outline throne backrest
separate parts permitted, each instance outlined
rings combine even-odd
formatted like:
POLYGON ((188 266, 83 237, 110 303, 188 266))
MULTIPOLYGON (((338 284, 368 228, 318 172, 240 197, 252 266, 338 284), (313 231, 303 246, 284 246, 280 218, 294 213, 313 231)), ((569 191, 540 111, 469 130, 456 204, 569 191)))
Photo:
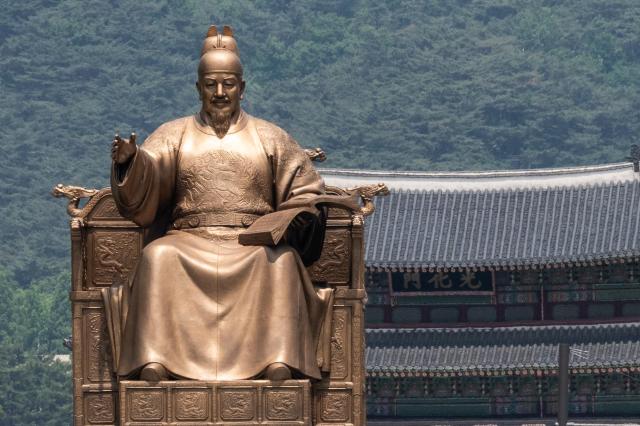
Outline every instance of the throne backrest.
MULTIPOLYGON (((68 210, 71 216, 72 262, 72 286, 70 294, 73 315, 72 334, 74 399, 74 425, 113 424, 118 423, 118 382, 112 371, 112 357, 105 310, 100 290, 116 283, 126 281, 135 267, 144 245, 144 230, 119 214, 109 188, 98 191, 89 191, 90 199, 81 209, 78 205, 79 198, 71 198, 68 210)), ((365 297, 364 282, 363 213, 331 208, 328 215, 326 238, 320 259, 308 268, 313 281, 319 284, 335 288, 331 345, 331 369, 329 375, 314 386, 313 416, 319 424, 363 424, 365 415, 364 398, 364 364, 363 301, 365 297)), ((327 191, 344 195, 343 189, 331 188, 327 191)), ((58 192, 65 188, 58 185, 58 192)))

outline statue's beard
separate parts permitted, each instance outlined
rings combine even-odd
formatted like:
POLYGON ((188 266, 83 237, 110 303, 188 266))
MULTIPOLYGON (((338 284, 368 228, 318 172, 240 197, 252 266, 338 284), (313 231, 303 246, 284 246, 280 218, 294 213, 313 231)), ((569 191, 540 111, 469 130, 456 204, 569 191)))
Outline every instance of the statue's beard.
POLYGON ((219 138, 223 138, 227 133, 230 127, 233 113, 233 111, 217 110, 209 114, 210 124, 213 128, 216 134, 219 138))

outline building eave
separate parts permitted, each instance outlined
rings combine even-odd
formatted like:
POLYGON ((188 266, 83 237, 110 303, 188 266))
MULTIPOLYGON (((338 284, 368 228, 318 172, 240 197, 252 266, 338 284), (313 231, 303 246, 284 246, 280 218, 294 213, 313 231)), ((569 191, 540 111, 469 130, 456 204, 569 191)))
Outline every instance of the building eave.
POLYGON ((559 168, 515 170, 465 171, 452 172, 386 171, 344 169, 318 169, 328 185, 342 187, 372 184, 383 182, 392 190, 468 191, 493 189, 514 190, 525 188, 541 188, 592 185, 610 182, 622 182, 640 179, 640 174, 634 172, 632 163, 627 162, 601 165, 559 168))

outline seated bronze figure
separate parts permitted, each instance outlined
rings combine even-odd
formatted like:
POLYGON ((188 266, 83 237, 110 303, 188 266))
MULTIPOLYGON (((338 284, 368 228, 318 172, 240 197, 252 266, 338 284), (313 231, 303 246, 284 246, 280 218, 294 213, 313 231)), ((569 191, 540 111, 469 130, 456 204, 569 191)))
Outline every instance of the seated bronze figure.
POLYGON ((119 376, 131 376, 141 371, 140 378, 159 380, 169 376, 202 380, 231 380, 265 377, 269 379, 289 379, 293 374, 319 379, 323 328, 331 325, 325 320, 331 300, 331 289, 314 288, 301 259, 313 261, 320 249, 324 227, 321 213, 310 221, 290 230, 289 243, 276 246, 246 246, 238 244, 238 235, 258 217, 273 212, 285 201, 324 194, 324 184, 305 151, 284 131, 275 125, 253 117, 242 110, 240 103, 245 87, 237 46, 229 28, 222 35, 212 28, 203 44, 196 85, 202 105, 198 114, 169 122, 161 126, 138 148, 133 135, 129 141, 116 136, 112 150, 113 162, 111 188, 117 206, 122 215, 143 227, 168 227, 168 232, 145 247, 130 288, 128 312, 122 336, 118 366, 119 376))
POLYGON ((196 85, 203 106, 198 114, 163 124, 139 147, 133 134, 128 140, 116 136, 113 142, 111 188, 97 190, 57 185, 52 195, 68 197, 71 218, 73 340, 74 424, 229 424, 364 424, 364 316, 363 217, 373 212, 372 196, 389 192, 382 184, 348 190, 326 187, 310 160, 324 160, 322 150, 303 150, 283 129, 249 115, 239 107, 245 85, 238 50, 230 27, 220 33, 211 26, 203 44, 196 85), (358 196, 365 203, 360 209, 324 207, 292 221, 281 244, 240 245, 239 235, 288 204, 334 196, 358 196), (81 207, 82 198, 90 199, 81 207))

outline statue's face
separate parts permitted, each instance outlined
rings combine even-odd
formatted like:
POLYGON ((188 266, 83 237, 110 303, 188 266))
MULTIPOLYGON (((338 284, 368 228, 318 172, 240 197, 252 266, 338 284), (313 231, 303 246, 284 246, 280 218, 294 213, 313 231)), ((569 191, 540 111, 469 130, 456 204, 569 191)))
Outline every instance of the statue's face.
POLYGON ((222 114, 232 117, 236 116, 239 112, 240 108, 240 101, 244 90, 245 84, 243 80, 236 74, 220 72, 211 72, 200 76, 197 86, 202 104, 202 110, 211 117, 222 114))

